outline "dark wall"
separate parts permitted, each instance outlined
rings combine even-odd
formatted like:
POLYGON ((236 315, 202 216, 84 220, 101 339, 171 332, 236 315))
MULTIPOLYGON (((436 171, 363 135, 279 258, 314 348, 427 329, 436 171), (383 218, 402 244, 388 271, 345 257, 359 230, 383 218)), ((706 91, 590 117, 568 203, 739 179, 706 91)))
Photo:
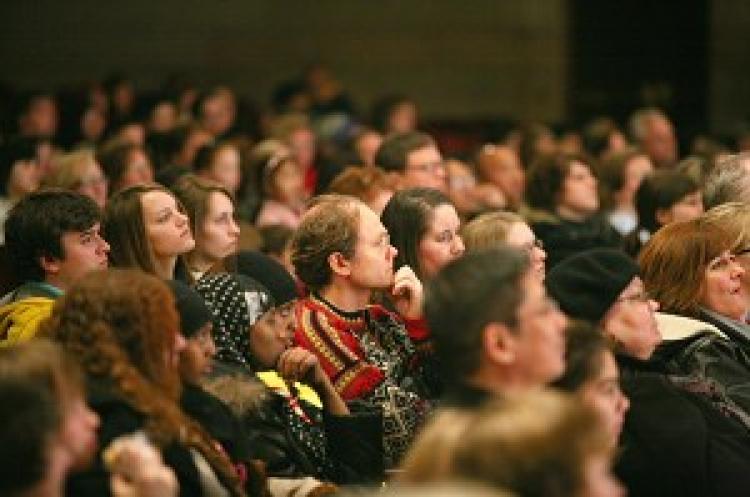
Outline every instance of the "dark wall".
POLYGON ((364 108, 377 96, 394 90, 414 96, 428 117, 477 118, 501 115, 559 121, 565 114, 566 62, 566 0, 532 0, 504 2, 485 0, 458 2, 453 0, 315 1, 281 2, 253 0, 133 0, 119 3, 77 0, 0 1, 0 57, 5 63, 0 79, 22 87, 47 88, 88 78, 99 78, 114 70, 127 72, 144 90, 156 87, 168 73, 183 72, 202 83, 224 82, 264 104, 274 84, 293 76, 308 63, 321 60, 329 64, 364 108))

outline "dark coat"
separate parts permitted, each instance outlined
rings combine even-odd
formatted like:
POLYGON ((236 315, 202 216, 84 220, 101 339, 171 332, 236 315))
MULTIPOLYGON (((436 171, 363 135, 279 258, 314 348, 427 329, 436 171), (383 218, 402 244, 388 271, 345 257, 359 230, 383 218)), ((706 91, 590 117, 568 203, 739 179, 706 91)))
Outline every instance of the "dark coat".
POLYGON ((622 238, 609 224, 603 216, 596 215, 582 222, 577 222, 553 218, 531 222, 530 226, 536 237, 542 241, 547 255, 547 267, 552 268, 567 257, 589 249, 600 248, 622 248, 622 238))
POLYGON ((255 377, 235 371, 231 374, 222 374, 209 381, 209 389, 228 404, 234 413, 241 421, 246 434, 251 458, 265 461, 268 476, 285 477, 313 476, 319 479, 341 484, 357 484, 379 482, 383 480, 382 414, 368 409, 359 409, 350 403, 352 414, 348 416, 337 416, 326 413, 317 407, 301 399, 295 399, 304 416, 291 407, 287 398, 267 387, 255 377))
POLYGON ((631 406, 626 418, 620 442, 621 451, 615 467, 616 472, 628 489, 630 497, 673 496, 727 497, 745 495, 750 487, 750 433, 742 424, 718 411, 707 398, 675 387, 659 363, 647 363, 618 356, 621 372, 623 392, 630 398, 631 406))
MULTIPOLYGON (((100 421, 97 449, 93 466, 86 471, 70 476, 66 483, 65 495, 79 497, 102 497, 111 495, 109 479, 110 475, 103 465, 102 452, 115 438, 144 429, 146 417, 135 409, 110 387, 108 380, 89 379, 87 383, 87 400, 90 408, 98 414, 100 421)), ((172 443, 160 451, 164 462, 174 471, 180 486, 180 497, 202 497, 202 492, 199 475, 188 449, 176 443, 172 443)))

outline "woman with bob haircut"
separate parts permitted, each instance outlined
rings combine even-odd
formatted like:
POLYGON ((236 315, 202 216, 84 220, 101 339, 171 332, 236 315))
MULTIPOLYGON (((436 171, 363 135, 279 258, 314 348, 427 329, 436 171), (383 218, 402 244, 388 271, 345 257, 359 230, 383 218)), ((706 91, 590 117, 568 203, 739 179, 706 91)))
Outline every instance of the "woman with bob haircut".
POLYGON ((567 395, 550 391, 538 391, 490 403, 476 411, 442 412, 424 429, 407 456, 400 480, 409 483, 422 483, 448 479, 460 479, 482 483, 527 497, 624 497, 624 489, 612 474, 610 469, 613 453, 610 436, 594 410, 567 395), (442 471, 436 472, 420 471, 438 457, 442 471))
MULTIPOLYGON (((743 202, 728 202, 712 208, 703 215, 703 218, 707 223, 716 225, 724 230, 733 242, 729 250, 736 256, 737 261, 744 269, 745 273, 741 278, 742 284, 746 294, 750 299, 750 205, 743 202)), ((750 301, 747 306, 750 308, 750 301)))
POLYGON ((216 449, 216 444, 199 425, 186 416, 179 407, 180 383, 178 368, 179 354, 186 344, 179 332, 179 321, 171 292, 165 283, 153 276, 130 270, 112 270, 88 275, 61 298, 46 326, 46 332, 79 360, 86 376, 88 403, 101 418, 100 443, 93 468, 69 478, 69 495, 84 496, 104 496, 110 493, 101 449, 120 436, 142 430, 159 449, 166 463, 173 469, 179 481, 181 496, 245 496, 240 480, 227 457, 216 449))
POLYGON ((170 191, 158 184, 135 185, 118 192, 108 202, 102 225, 104 237, 110 244, 109 258, 112 266, 124 268, 136 268, 164 279, 172 279, 176 276, 186 278, 184 264, 179 258, 194 249, 195 243, 184 207, 170 191))
POLYGON ((172 189, 173 192, 186 211, 195 240, 195 248, 183 256, 193 280, 198 280, 212 267, 226 257, 236 252, 239 244, 240 228, 236 220, 234 199, 228 190, 218 183, 190 174, 179 179, 172 189))
POLYGON ((381 220, 388 232, 391 243, 397 250, 394 266, 395 271, 406 265, 411 267, 422 283, 432 278, 444 265, 464 254, 464 245, 459 231, 460 219, 456 210, 448 197, 438 190, 429 188, 413 188, 396 192, 387 203, 381 216, 381 220))
POLYGON ((548 256, 547 263, 550 268, 569 256, 588 249, 599 248, 618 248, 621 243, 621 238, 600 213, 600 206, 597 179, 587 159, 576 155, 557 154, 539 157, 529 169, 526 190, 526 199, 531 210, 527 216, 530 226, 538 238, 542 240, 548 256))
POLYGON ((528 254, 531 265, 536 274, 543 280, 545 276, 547 255, 541 240, 537 239, 532 230, 520 216, 514 213, 505 211, 497 211, 483 214, 464 225, 460 232, 468 252, 496 248, 506 246, 514 247, 523 250, 528 254))
POLYGON ((657 357, 676 369, 712 383, 715 391, 714 400, 723 410, 750 427, 750 396, 747 392, 750 387, 750 330, 744 320, 749 307, 746 290, 742 282, 744 270, 731 251, 735 239, 715 224, 700 218, 692 221, 671 224, 658 231, 644 248, 639 259, 645 288, 661 305, 662 313, 657 315, 658 326, 666 342, 660 349, 657 357))

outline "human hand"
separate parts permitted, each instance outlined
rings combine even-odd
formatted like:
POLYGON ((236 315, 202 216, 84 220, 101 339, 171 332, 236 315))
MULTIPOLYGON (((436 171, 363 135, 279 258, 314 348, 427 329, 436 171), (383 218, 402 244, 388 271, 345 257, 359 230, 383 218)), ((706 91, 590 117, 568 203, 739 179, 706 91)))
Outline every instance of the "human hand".
POLYGON ((402 317, 410 319, 416 319, 421 317, 422 313, 423 289, 422 284, 417 277, 413 270, 408 266, 403 266, 394 274, 394 284, 391 291, 392 299, 397 310, 402 317))
POLYGON ((111 490, 114 497, 177 497, 180 489, 175 475, 169 467, 165 466, 158 451, 151 444, 142 431, 116 438, 105 450, 103 456, 105 466, 111 474, 110 481, 111 490))
POLYGON ((284 351, 279 358, 277 364, 277 369, 280 375, 286 380, 291 382, 300 381, 307 383, 314 387, 325 386, 331 382, 323 370, 317 357, 311 352, 301 347, 293 347, 284 351))

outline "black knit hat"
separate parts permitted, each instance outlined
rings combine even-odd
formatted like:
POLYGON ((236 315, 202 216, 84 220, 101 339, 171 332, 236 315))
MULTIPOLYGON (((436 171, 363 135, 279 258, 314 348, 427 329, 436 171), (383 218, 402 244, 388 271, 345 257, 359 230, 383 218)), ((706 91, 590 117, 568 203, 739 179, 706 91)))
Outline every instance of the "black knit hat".
POLYGON ((257 282, 241 274, 218 273, 205 275, 196 284, 196 290, 204 299, 213 316, 214 328, 214 339, 217 346, 217 358, 228 363, 252 366, 253 361, 249 344, 249 328, 266 312, 273 307, 273 300, 266 289, 257 282))
POLYGON ((182 335, 187 338, 191 338, 203 327, 212 321, 212 316, 202 297, 197 292, 181 281, 173 280, 169 280, 167 283, 173 294, 176 308, 180 317, 181 329, 182 335))
POLYGON ((559 303, 562 310, 570 317, 598 323, 617 299, 623 290, 639 272, 637 264, 623 252, 613 249, 595 249, 579 253, 562 261, 548 272, 545 281, 549 294, 559 303))
POLYGON ((267 255, 260 252, 252 251, 243 251, 237 254, 237 272, 255 280, 265 287, 273 298, 275 306, 279 306, 298 298, 297 289, 294 280, 287 270, 279 262, 267 255))

